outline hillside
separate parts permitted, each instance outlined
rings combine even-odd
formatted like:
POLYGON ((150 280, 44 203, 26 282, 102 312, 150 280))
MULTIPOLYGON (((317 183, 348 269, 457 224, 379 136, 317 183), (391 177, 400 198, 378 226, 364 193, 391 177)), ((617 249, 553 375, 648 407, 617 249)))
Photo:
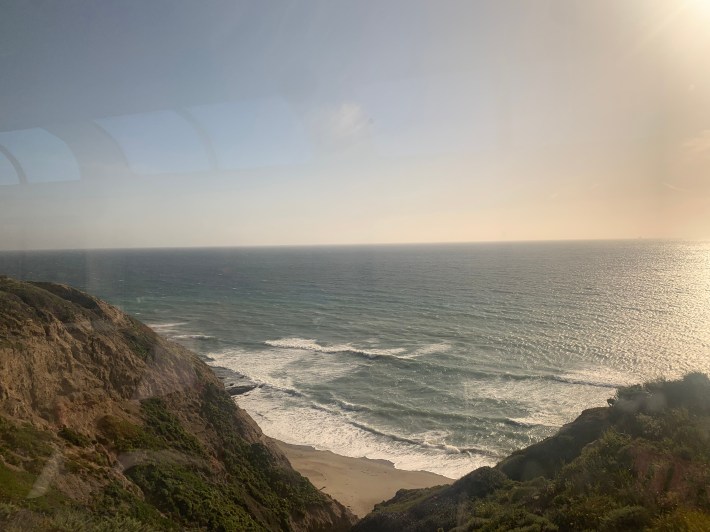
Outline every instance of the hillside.
POLYGON ((690 374, 680 381, 661 381, 620 389, 608 407, 587 410, 553 436, 511 455, 493 468, 485 467, 476 470, 449 486, 419 490, 400 490, 394 498, 380 505, 354 527, 356 531, 500 531, 609 530, 710 531, 710 380, 703 374, 690 374))
POLYGON ((0 530, 43 530, 66 531, 95 530, 348 530, 355 519, 348 510, 319 491, 291 467, 282 453, 266 440, 252 419, 235 405, 214 373, 191 352, 154 334, 148 327, 100 300, 64 285, 22 282, 0 276, 0 530))

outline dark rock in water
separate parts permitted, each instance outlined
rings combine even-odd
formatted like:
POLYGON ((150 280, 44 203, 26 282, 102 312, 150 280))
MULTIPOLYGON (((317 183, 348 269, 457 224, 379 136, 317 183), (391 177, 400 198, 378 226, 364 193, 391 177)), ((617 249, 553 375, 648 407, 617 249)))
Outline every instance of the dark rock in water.
POLYGON ((243 394, 248 392, 260 386, 256 384, 250 384, 248 385, 233 385, 226 388, 227 393, 231 396, 235 396, 243 394))
POLYGON ((225 383, 225 390, 232 396, 242 395, 256 388, 263 386, 263 385, 254 382, 248 378, 233 370, 224 367, 216 366, 212 366, 212 369, 217 376, 225 383))
MULTIPOLYGON (((268 440, 247 413, 237 407, 214 372, 192 352, 155 334, 151 329, 107 303, 72 288, 50 283, 28 283, 4 277, 0 279, 0 502, 0 529, 65 530, 68 522, 81 522, 87 530, 321 530, 348 530, 355 520, 351 512, 318 490, 291 467, 284 454, 268 440)), ((240 382, 234 392, 244 389, 240 382)))

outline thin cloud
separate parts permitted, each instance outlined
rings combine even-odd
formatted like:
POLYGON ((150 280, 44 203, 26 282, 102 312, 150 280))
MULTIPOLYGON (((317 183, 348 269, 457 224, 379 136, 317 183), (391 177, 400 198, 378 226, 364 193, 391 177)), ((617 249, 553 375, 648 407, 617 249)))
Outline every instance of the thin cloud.
POLYGON ((682 145, 683 152, 686 158, 692 158, 710 156, 710 129, 706 129, 696 136, 688 139, 682 145))
POLYGON ((314 123, 315 131, 321 143, 327 147, 341 147, 355 142, 364 138, 368 127, 371 121, 362 106, 353 102, 344 102, 339 104, 325 107, 316 112, 314 123))
POLYGON ((367 126, 368 120, 361 106, 353 103, 344 103, 332 112, 330 116, 330 126, 332 131, 335 135, 343 137, 356 135, 364 130, 367 126))
POLYGON ((663 182, 662 185, 671 190, 682 192, 690 192, 689 190, 672 184, 671 183, 663 182))

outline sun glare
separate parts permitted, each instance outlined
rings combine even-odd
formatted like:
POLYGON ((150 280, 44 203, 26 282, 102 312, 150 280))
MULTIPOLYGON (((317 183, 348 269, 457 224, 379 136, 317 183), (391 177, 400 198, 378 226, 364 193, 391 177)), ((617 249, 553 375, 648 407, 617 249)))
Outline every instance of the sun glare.
POLYGON ((695 12, 704 15, 702 16, 710 17, 710 0, 687 0, 685 5, 691 9, 695 12))

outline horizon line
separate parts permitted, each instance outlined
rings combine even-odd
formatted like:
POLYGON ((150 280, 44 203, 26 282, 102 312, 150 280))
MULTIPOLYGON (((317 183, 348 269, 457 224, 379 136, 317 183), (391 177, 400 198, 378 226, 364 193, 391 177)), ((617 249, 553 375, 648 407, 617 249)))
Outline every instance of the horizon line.
POLYGON ((367 247, 404 246, 470 245, 493 244, 555 243, 574 242, 637 242, 641 241, 654 242, 687 242, 704 243, 710 241, 706 239, 694 239, 678 237, 619 237, 615 238, 576 238, 542 239, 496 240, 450 241, 391 242, 336 243, 292 244, 237 244, 231 245, 159 246, 111 247, 89 247, 81 248, 77 247, 37 248, 16 248, 0 249, 0 253, 35 252, 66 251, 134 251, 167 250, 251 249, 302 248, 367 247))

